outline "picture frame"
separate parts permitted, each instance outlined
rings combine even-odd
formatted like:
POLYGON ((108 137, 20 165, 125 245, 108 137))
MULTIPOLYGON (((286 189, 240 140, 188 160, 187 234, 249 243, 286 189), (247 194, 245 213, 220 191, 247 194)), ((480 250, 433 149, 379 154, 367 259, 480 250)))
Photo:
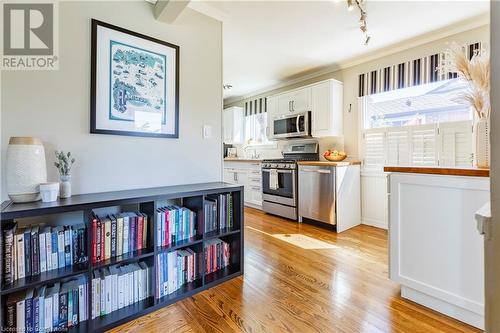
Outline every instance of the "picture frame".
POLYGON ((94 19, 91 19, 91 106, 90 133, 132 136, 168 138, 179 138, 179 46, 94 19))

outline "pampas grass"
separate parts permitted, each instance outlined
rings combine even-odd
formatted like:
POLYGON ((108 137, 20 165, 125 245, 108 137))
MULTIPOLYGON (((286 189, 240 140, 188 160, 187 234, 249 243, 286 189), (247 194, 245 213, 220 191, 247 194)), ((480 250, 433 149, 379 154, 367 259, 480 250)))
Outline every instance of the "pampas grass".
POLYGON ((443 60, 438 69, 441 75, 446 75, 449 73, 457 73, 459 77, 467 81, 469 85, 468 91, 460 95, 460 99, 473 107, 478 118, 481 119, 489 117, 491 108, 490 101, 490 62, 489 57, 486 52, 479 52, 474 55, 471 60, 468 59, 464 48, 454 43, 449 49, 444 52, 443 60))

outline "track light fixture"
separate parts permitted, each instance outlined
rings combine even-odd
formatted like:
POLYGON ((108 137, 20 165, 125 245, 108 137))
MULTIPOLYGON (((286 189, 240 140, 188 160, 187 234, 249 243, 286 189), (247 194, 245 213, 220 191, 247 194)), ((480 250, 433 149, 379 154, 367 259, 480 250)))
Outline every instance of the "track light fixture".
POLYGON ((359 18, 360 30, 364 33, 365 37, 365 41, 364 45, 368 45, 369 42, 371 38, 372 37, 368 35, 367 22, 367 13, 364 9, 363 7, 364 3, 364 0, 347 0, 347 10, 352 11, 356 5, 360 12, 360 20, 359 18))

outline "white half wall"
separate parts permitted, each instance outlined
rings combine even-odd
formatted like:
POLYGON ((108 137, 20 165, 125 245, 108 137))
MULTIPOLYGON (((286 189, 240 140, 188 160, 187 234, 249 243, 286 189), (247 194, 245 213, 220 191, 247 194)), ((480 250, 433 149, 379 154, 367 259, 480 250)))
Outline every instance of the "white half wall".
MULTIPOLYGON (((105 1, 59 2, 59 71, 4 71, 1 76, 1 139, 2 175, 5 175, 5 155, 9 136, 34 136, 43 139, 47 157, 49 180, 58 180, 57 170, 53 166, 55 150, 71 151, 76 157, 72 180, 74 194, 202 182, 220 181, 222 177, 221 116, 222 102, 222 23, 187 8, 180 15, 174 24, 170 25, 154 20, 152 3, 138 1, 105 1), (148 138, 108 135, 90 134, 90 87, 91 17, 96 19, 169 42, 180 46, 180 82, 179 139, 148 138), (212 137, 204 140, 201 133, 203 125, 212 125, 212 137)), ((4 176, 2 178, 2 200, 7 199, 4 176)))
POLYGON ((388 229, 388 211, 387 174, 381 171, 361 171, 361 223, 364 224, 385 229, 388 229))

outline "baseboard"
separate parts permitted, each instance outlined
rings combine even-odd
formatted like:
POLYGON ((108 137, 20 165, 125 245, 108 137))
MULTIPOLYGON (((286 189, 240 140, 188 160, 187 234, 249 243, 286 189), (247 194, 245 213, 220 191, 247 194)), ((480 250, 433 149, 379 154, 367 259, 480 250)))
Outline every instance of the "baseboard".
POLYGON ((484 316, 447 302, 416 290, 405 286, 401 286, 401 297, 405 298, 427 307, 463 322, 478 328, 484 330, 485 321, 484 316))
POLYGON ((378 220, 365 218, 362 218, 361 223, 367 225, 383 229, 388 230, 388 225, 387 221, 378 220))

